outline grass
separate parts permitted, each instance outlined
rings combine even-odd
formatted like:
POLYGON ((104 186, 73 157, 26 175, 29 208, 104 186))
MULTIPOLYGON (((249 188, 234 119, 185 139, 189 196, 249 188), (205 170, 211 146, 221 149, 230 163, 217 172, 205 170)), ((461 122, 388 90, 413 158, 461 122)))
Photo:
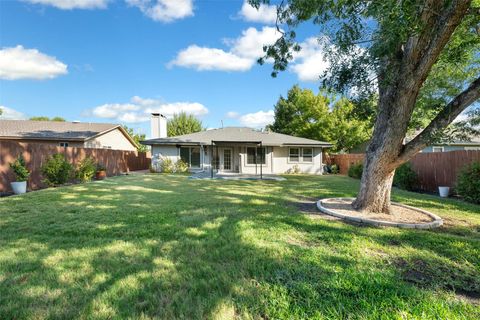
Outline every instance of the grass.
POLYGON ((330 319, 334 318, 369 319, 433 318, 438 319, 480 319, 480 207, 462 202, 395 190, 393 200, 429 210, 445 218, 446 226, 432 231, 364 227, 351 225, 299 211, 298 200, 337 196, 354 196, 358 188, 358 181, 338 176, 288 176, 286 181, 260 181, 190 180, 182 176, 144 175, 111 178, 105 181, 46 190, 0 199, 0 319, 133 319, 207 318, 216 319, 244 318, 249 319, 330 319))

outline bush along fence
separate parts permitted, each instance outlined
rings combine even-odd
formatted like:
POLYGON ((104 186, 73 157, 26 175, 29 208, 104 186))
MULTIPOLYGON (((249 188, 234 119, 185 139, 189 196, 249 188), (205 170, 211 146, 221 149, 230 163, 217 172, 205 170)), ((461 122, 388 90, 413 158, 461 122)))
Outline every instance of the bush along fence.
POLYGON ((31 173, 28 179, 28 186, 29 190, 42 188, 47 186, 43 183, 44 178, 41 173, 41 168, 46 162, 50 158, 55 154, 63 154, 67 162, 71 163, 74 167, 78 167, 83 160, 88 157, 92 158, 95 162, 103 165, 108 176, 118 175, 126 172, 140 170, 148 170, 151 162, 150 153, 145 153, 134 151, 130 151, 103 149, 62 147, 51 146, 35 143, 25 143, 10 141, 0 141, 0 192, 10 192, 11 188, 10 183, 15 181, 15 175, 10 166, 20 155, 23 156, 27 168, 31 173))
MULTIPOLYGON (((455 188, 457 184, 457 179, 463 168, 476 162, 480 162, 480 151, 474 150, 459 150, 459 151, 424 153, 420 153, 415 156, 409 161, 411 169, 417 174, 418 184, 418 190, 433 192, 438 192, 438 186, 447 186, 451 188, 455 188)), ((355 165, 363 162, 365 154, 339 154, 337 155, 330 155, 328 160, 330 164, 334 164, 338 165, 341 174, 347 174, 350 168, 355 165)))

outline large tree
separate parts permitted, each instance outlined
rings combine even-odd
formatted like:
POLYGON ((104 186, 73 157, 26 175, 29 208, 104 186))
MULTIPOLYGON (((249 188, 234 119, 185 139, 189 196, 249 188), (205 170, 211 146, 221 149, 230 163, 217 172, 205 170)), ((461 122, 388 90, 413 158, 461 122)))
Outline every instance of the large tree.
MULTIPOLYGON (((478 60, 480 53, 480 0, 284 0, 277 8, 277 24, 282 36, 273 45, 265 47, 265 58, 273 58, 273 76, 284 69, 301 48, 297 41, 295 29, 303 22, 310 21, 320 28, 319 40, 329 44, 328 57, 330 68, 322 77, 324 86, 331 87, 341 91, 378 94, 377 112, 373 135, 367 150, 360 190, 353 204, 355 209, 373 212, 390 212, 390 199, 392 180, 396 168, 407 161, 427 145, 439 137, 460 113, 480 98, 480 79, 478 71, 478 60), (431 112, 431 117, 422 132, 409 142, 403 143, 415 112, 431 112), (443 84, 447 84, 449 90, 444 90, 443 84)), ((269 4, 269 0, 250 0, 251 4, 258 7, 261 2, 269 4)))
POLYGON ((338 99, 334 96, 321 92, 316 95, 310 89, 302 89, 295 84, 288 92, 286 97, 280 97, 275 106, 274 122, 267 127, 272 131, 301 137, 331 142, 334 145, 332 151, 349 151, 354 147, 368 140, 371 135, 371 123, 367 117, 358 115, 354 112, 354 104, 349 100, 345 98, 338 99))
POLYGON ((61 122, 65 122, 66 120, 62 117, 57 116, 52 118, 50 118, 46 116, 32 116, 34 117, 30 117, 29 120, 36 121, 48 121, 61 122))
POLYGON ((173 118, 168 120, 167 125, 167 134, 169 137, 198 132, 204 130, 202 122, 192 115, 184 112, 177 113, 179 114, 174 114, 173 118))

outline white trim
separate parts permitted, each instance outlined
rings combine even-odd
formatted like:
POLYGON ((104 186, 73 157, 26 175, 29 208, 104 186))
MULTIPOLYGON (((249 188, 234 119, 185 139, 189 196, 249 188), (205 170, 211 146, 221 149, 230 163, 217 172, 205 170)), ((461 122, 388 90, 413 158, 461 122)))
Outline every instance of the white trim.
POLYGON ((442 146, 432 146, 432 152, 444 152, 444 147, 442 146), (440 149, 440 151, 435 151, 435 149, 440 149))

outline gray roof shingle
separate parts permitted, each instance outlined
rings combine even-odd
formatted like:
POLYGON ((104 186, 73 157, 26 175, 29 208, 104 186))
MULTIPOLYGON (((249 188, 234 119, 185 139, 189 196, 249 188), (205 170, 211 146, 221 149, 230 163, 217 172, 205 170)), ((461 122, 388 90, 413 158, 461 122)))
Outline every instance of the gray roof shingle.
POLYGON ((195 133, 172 137, 152 139, 140 142, 145 145, 185 145, 189 144, 206 145, 211 144, 213 141, 231 143, 257 143, 262 142, 263 145, 268 146, 297 145, 307 145, 328 147, 332 145, 327 142, 320 141, 271 132, 265 131, 259 131, 251 128, 243 127, 226 127, 224 128, 208 130, 195 133))
POLYGON ((103 132, 112 130, 120 126, 118 124, 98 123, 68 122, 44 121, 16 120, 0 120, 0 138, 32 139, 51 140, 84 141, 94 137, 103 132))

